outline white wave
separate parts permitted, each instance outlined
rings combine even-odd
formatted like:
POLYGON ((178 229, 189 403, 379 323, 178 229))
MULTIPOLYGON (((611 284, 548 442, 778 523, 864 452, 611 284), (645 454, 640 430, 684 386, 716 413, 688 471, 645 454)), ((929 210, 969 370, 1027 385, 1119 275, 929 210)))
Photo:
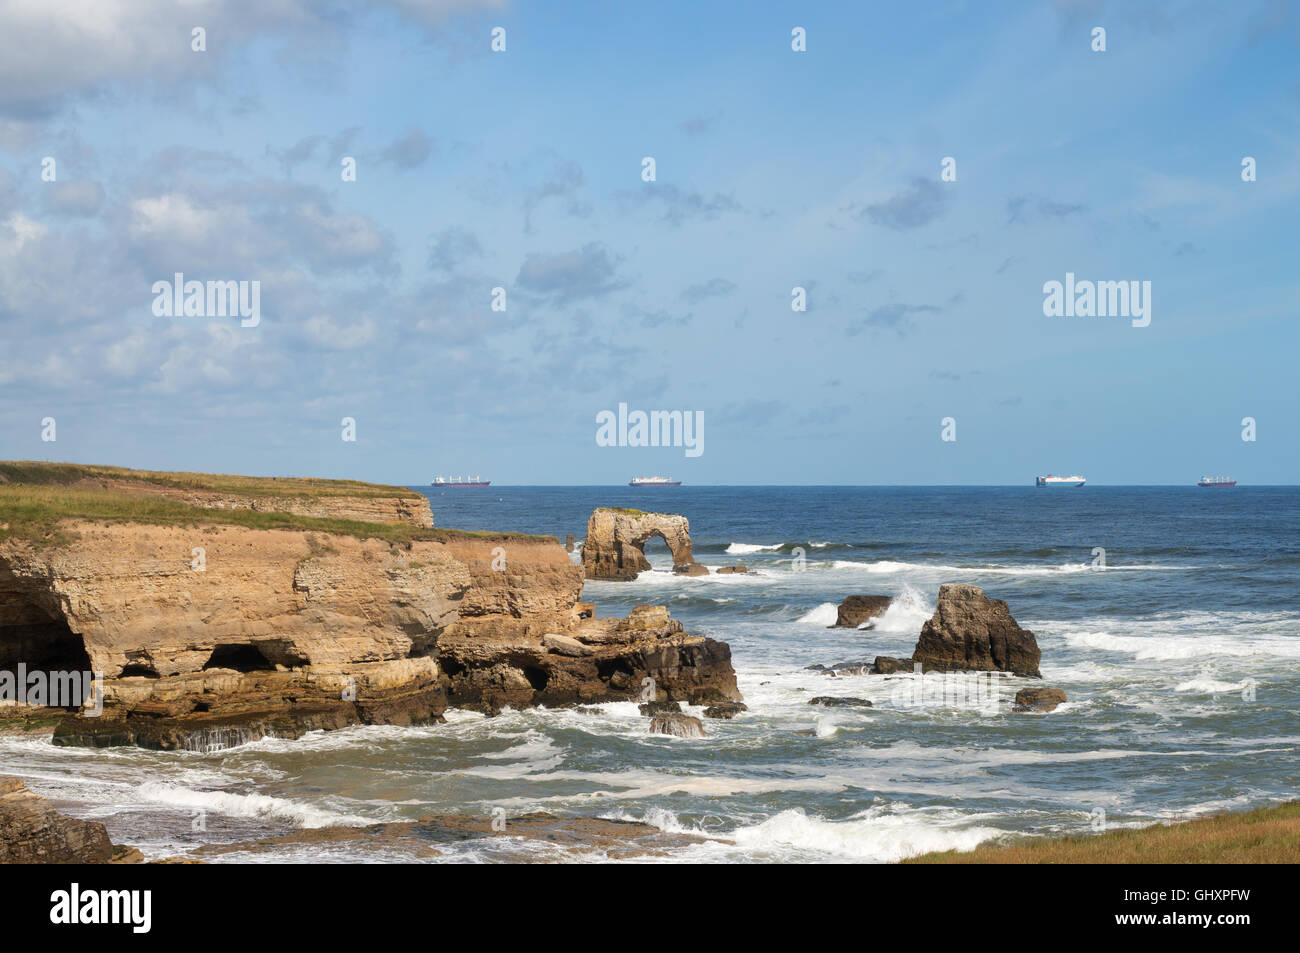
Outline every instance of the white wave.
POLYGON ((1249 683, 1247 679, 1234 683, 1221 681, 1209 676, 1202 675, 1175 685, 1175 691, 1208 694, 1216 694, 1237 693, 1246 689, 1249 683))
POLYGON ((893 598, 889 606, 883 614, 862 624, 869 627, 875 632, 886 634, 903 634, 912 635, 919 634, 921 627, 934 613, 933 602, 912 586, 904 586, 901 592, 893 598))
POLYGON ((242 794, 218 791, 202 791, 180 786, 146 781, 135 790, 143 800, 185 810, 202 810, 231 816, 293 822, 302 828, 316 828, 328 826, 364 826, 375 822, 367 818, 335 812, 298 801, 257 794, 242 794))
MULTIPOLYGON (((1231 657, 1240 658, 1261 655, 1300 658, 1300 641, 1293 637, 1263 636, 1225 638, 1221 636, 1203 636, 1194 634, 1135 636, 1115 635, 1106 631, 1064 632, 1066 643, 1074 648, 1129 654, 1139 661, 1168 661, 1231 657)), ((1165 624, 1166 630, 1174 626, 1165 624)))
POLYGON ((1003 831, 988 826, 972 826, 968 819, 938 816, 929 812, 883 813, 872 810, 843 821, 832 821, 809 815, 799 808, 783 811, 753 826, 739 828, 725 836, 751 851, 787 855, 792 850, 853 860, 886 863, 921 853, 953 849, 970 850, 982 842, 1001 835, 1003 831))
POLYGON ((809 611, 799 618, 796 622, 819 625, 828 627, 834 625, 838 618, 838 606, 834 603, 826 602, 809 611))
POLYGON ((733 542, 728 545, 725 552, 732 555, 746 555, 761 552, 779 551, 783 544, 775 544, 771 545, 761 544, 750 544, 733 542))
POLYGON ((839 732, 840 726, 835 722, 829 718, 820 718, 816 720, 815 731, 815 737, 822 739, 833 737, 839 732))
POLYGON ((848 560, 833 560, 830 567, 839 570, 850 570, 874 574, 896 574, 911 573, 1028 576, 1053 576, 1088 572, 1165 571, 1189 570, 1196 567, 1173 565, 1139 565, 1125 566, 1109 565, 1103 570, 1094 568, 1090 563, 1068 563, 1057 566, 981 564, 963 566, 886 560, 867 562, 848 560))

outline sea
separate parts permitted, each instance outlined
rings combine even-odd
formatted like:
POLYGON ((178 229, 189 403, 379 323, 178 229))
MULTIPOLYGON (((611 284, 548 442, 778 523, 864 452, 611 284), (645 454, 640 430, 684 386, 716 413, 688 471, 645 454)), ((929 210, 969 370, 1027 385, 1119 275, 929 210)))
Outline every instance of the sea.
POLYGON ((443 726, 361 727, 210 752, 56 748, 39 736, 0 736, 0 773, 17 775, 67 813, 103 821, 114 839, 156 857, 189 855, 211 845, 280 838, 275 844, 206 856, 213 862, 495 861, 746 862, 890 862, 921 852, 1147 825, 1272 804, 1296 797, 1300 769, 1300 488, 1089 487, 546 487, 428 488, 437 526, 575 536, 580 547, 592 508, 622 505, 688 517, 697 559, 709 567, 745 564, 749 574, 679 577, 659 539, 646 546, 653 570, 630 582, 587 582, 584 595, 600 616, 624 615, 637 604, 665 604, 690 632, 728 642, 748 711, 731 720, 706 719, 704 738, 652 735, 634 703, 482 714, 452 710, 443 726), (988 680, 973 692, 951 676, 826 676, 810 666, 909 654, 944 582, 973 583, 1003 601, 1042 648, 1042 685, 1063 689, 1069 700, 1051 713, 1014 713, 1009 700, 1025 679, 988 680), (364 837, 318 844, 293 833, 449 814, 505 818, 534 812, 637 821, 706 839, 680 838, 668 853, 612 859, 603 845, 465 838, 424 854, 364 837), (855 594, 893 596, 891 607, 869 629, 832 628, 840 600, 855 594), (874 707, 828 708, 808 703, 821 694, 870 700, 874 707))

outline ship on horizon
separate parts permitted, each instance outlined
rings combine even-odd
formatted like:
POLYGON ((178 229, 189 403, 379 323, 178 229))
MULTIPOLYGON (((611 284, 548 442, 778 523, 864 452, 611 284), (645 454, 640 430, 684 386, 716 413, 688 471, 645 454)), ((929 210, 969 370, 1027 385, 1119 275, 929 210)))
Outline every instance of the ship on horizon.
POLYGON ((1197 487, 1236 487, 1237 481, 1229 477, 1212 477, 1202 476, 1197 483, 1197 487))
POLYGON ((676 487, 681 486, 681 481, 673 481, 670 477, 655 476, 651 477, 635 477, 627 484, 632 487, 676 487))
POLYGON ((445 478, 441 476, 436 476, 431 483, 434 488, 449 487, 486 487, 491 485, 491 480, 485 481, 478 477, 463 477, 458 476, 450 478, 445 478))
POLYGON ((1050 475, 1036 477, 1036 486, 1042 487, 1047 486, 1057 486, 1080 487, 1085 485, 1086 481, 1085 477, 1080 475, 1064 476, 1058 476, 1050 475))

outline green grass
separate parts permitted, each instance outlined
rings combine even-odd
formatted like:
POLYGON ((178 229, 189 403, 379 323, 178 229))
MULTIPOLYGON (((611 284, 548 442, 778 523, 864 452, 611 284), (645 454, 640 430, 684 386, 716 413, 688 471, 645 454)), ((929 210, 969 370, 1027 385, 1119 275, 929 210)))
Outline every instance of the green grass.
POLYGON ((646 511, 638 509, 625 507, 602 507, 602 509, 612 512, 620 513, 633 516, 644 516, 648 515, 665 516, 670 516, 675 514, 646 511))
POLYGON ((67 486, 83 480, 110 479, 135 481, 184 490, 200 490, 246 496, 281 497, 343 496, 372 498, 389 497, 420 498, 421 494, 407 488, 349 480, 332 480, 292 477, 253 477, 221 474, 145 471, 106 466, 26 461, 0 462, 0 484, 11 483, 33 486, 67 486))
POLYGON ((1300 800, 1240 813, 1227 813, 1174 824, 1059 838, 1040 838, 1006 845, 986 844, 967 852, 950 851, 924 854, 901 861, 910 864, 1105 864, 1300 863, 1300 800))
MULTIPOLYGON (((405 523, 377 523, 346 519, 314 517, 247 509, 209 509, 158 496, 114 490, 102 490, 49 482, 34 484, 0 483, 0 540, 25 539, 43 547, 67 545, 75 540, 66 521, 82 520, 192 527, 220 525, 265 530, 290 530, 379 539, 398 544, 419 540, 446 542, 465 539, 555 541, 553 537, 493 532, 475 532, 443 528, 424 528, 405 523)), ((327 541, 312 540, 312 553, 319 555, 331 551, 327 541)))

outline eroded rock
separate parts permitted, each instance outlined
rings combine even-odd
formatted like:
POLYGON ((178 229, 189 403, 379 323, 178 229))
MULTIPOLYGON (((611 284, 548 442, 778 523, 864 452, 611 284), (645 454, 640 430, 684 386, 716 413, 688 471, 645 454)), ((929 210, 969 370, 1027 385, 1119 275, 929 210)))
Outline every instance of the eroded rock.
POLYGON ((940 589, 935 614, 924 624, 913 658, 923 664, 923 671, 1001 671, 1029 677, 1041 677, 1039 670, 1041 654, 1033 633, 1020 627, 1011 616, 1006 601, 987 598, 980 587, 963 584, 943 584, 940 589))
POLYGON ((664 540, 673 556, 674 568, 695 565, 687 520, 684 516, 617 508, 598 508, 590 516, 582 551, 582 563, 587 579, 630 580, 651 567, 644 554, 643 545, 657 535, 664 540))
POLYGON ((654 716, 651 721, 650 728, 650 733, 690 738, 706 737, 702 721, 696 717, 678 713, 676 714, 668 713, 654 716))
POLYGON ((115 855, 125 860, 129 855, 126 850, 113 846, 103 824, 68 817, 51 808, 45 800, 29 790, 19 778, 0 777, 0 864, 106 864, 114 861, 115 855))
POLYGON ((869 620, 884 614, 892 601, 892 597, 876 595, 851 595, 846 597, 838 608, 837 620, 833 627, 858 627, 869 620))
POLYGON ((828 707, 873 707, 873 703, 869 700, 853 697, 818 696, 809 700, 808 705, 828 707))
POLYGON ((736 702, 722 703, 705 708, 702 715, 707 718, 720 719, 732 719, 738 714, 748 710, 747 704, 736 702))
POLYGON ((1064 691, 1056 688, 1046 687, 1023 688, 1016 693, 1013 710, 1017 712, 1051 712, 1068 700, 1064 691))

